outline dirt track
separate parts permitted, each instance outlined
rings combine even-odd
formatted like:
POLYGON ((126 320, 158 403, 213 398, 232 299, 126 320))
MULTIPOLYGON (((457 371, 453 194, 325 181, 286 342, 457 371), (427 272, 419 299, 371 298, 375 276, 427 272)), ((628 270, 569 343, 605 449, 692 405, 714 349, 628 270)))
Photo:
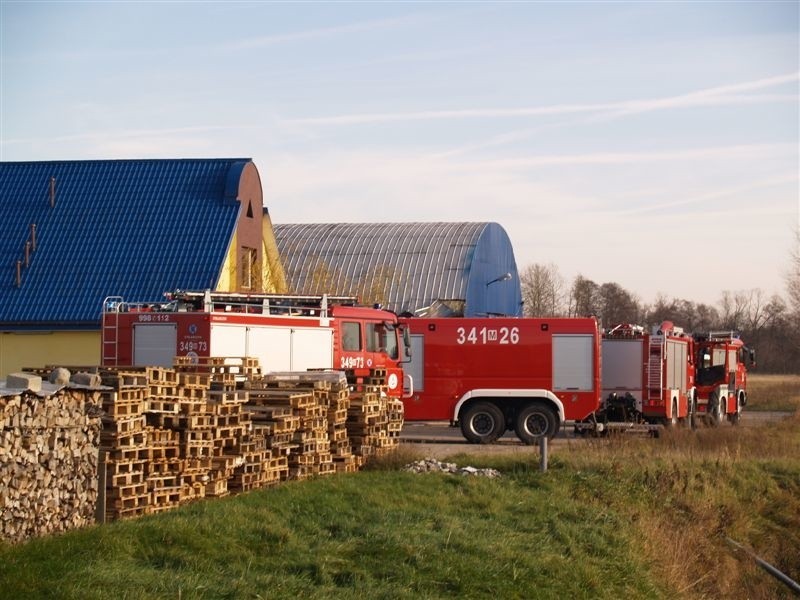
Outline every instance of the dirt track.
MULTIPOLYGON (((459 429, 450 427, 440 422, 406 422, 401 433, 401 443, 427 457, 440 459, 460 453, 481 454, 508 454, 531 455, 533 460, 538 460, 538 445, 528 446, 521 443, 512 432, 507 432, 498 442, 488 445, 477 445, 466 443, 459 429)), ((752 427, 763 426, 790 416, 792 412, 771 411, 745 412, 742 416, 742 426, 752 427)), ((554 448, 570 443, 581 443, 582 438, 574 436, 571 426, 566 426, 550 444, 554 448)), ((732 427, 728 423, 724 427, 732 427)))

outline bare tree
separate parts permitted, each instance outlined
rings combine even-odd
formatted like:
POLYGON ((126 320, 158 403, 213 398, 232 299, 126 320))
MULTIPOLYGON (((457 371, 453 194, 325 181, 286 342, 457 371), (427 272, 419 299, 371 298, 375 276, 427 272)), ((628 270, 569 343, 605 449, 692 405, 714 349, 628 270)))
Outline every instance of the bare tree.
POLYGON ((647 325, 659 325, 665 321, 669 321, 689 332, 701 332, 721 328, 718 310, 712 306, 683 299, 668 299, 660 294, 656 299, 655 303, 644 311, 644 320, 647 325))
POLYGON ((366 304, 377 304, 385 306, 388 305, 393 286, 403 286, 407 277, 396 269, 388 265, 381 264, 374 267, 359 278, 355 287, 355 291, 361 303, 366 304))
POLYGON ((320 258, 311 256, 306 259, 302 268, 306 275, 304 282, 299 288, 292 289, 290 293, 303 294, 320 294, 345 295, 352 294, 350 283, 345 281, 340 272, 320 258))
POLYGON ((564 280, 555 264, 551 263, 546 265, 537 263, 526 267, 520 276, 520 280, 524 312, 525 316, 534 317, 547 317, 564 315, 564 280))
POLYGON ((721 326, 726 329, 734 330, 741 329, 746 321, 753 301, 754 290, 732 292, 728 290, 724 290, 720 301, 721 313, 721 326))
POLYGON ((569 316, 579 316, 598 315, 598 287, 596 283, 591 280, 586 278, 579 274, 574 279, 569 298, 569 316))
POLYGON ((603 283, 597 290, 599 313, 604 325, 611 326, 621 323, 638 323, 642 315, 641 307, 638 298, 618 284, 612 283, 603 283))
POLYGON ((789 301, 797 319, 800 321, 800 228, 795 233, 795 244, 790 255, 790 269, 787 278, 787 289, 789 297, 789 301))

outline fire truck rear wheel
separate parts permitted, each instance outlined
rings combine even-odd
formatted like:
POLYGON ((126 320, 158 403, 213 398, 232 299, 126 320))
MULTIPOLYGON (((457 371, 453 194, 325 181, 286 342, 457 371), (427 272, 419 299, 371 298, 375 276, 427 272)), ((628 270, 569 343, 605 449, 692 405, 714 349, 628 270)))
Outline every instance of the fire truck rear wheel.
POLYGON ((716 392, 710 395, 709 402, 710 417, 711 425, 715 427, 720 425, 724 422, 725 416, 725 410, 724 399, 719 397, 716 392))
POLYGON ((478 444, 488 444, 497 440, 506 430, 505 416, 499 407, 490 402, 477 402, 467 407, 459 419, 462 433, 468 442, 478 444))
POLYGON ((524 443, 529 445, 537 443, 544 435, 551 439, 557 434, 559 427, 559 421, 557 416, 552 409, 542 404, 535 403, 524 406, 518 413, 515 424, 515 432, 518 438, 524 443))

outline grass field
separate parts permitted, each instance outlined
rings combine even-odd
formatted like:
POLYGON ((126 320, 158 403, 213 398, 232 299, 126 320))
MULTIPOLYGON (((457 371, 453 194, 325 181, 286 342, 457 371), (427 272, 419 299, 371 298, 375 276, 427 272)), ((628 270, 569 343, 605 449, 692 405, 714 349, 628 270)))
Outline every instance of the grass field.
POLYGON ((406 447, 364 472, 292 483, 223 500, 199 502, 171 512, 77 531, 12 547, 0 546, 0 598, 419 598, 789 598, 788 592, 746 558, 731 551, 724 538, 730 535, 794 578, 800 579, 800 415, 766 427, 732 427, 670 432, 661 437, 578 440, 554 452, 546 474, 521 457, 473 454, 452 457, 457 463, 498 468, 505 474, 497 480, 402 472, 399 467, 420 456, 406 447))
POLYGON ((756 374, 749 373, 748 378, 748 404, 746 410, 754 410, 797 411, 800 407, 800 375, 782 375, 756 374))

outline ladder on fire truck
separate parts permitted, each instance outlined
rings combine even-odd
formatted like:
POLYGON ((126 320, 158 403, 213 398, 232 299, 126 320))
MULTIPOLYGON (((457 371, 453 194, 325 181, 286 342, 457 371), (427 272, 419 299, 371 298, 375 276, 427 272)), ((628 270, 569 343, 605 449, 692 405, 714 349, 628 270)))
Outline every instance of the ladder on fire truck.
POLYGON ((232 292, 192 291, 177 290, 163 294, 168 301, 160 310, 183 312, 192 310, 206 312, 214 312, 219 311, 253 313, 268 315, 313 316, 326 318, 330 305, 355 305, 359 299, 354 296, 310 295, 299 295, 256 293, 249 294, 232 292))
POLYGON ((124 303, 122 296, 109 296, 104 299, 101 317, 102 321, 101 326, 102 348, 102 365, 118 365, 118 351, 119 347, 118 342, 118 330, 119 320, 118 316, 124 303))
POLYGON ((697 337, 703 338, 708 341, 715 342, 730 342, 737 339, 740 339, 740 334, 736 331, 710 331, 706 334, 701 334, 697 337))
POLYGON ((663 336, 659 335, 651 335, 649 339, 648 358, 648 374, 647 378, 648 388, 648 401, 658 400, 662 400, 663 378, 663 367, 662 369, 664 340, 663 336))

